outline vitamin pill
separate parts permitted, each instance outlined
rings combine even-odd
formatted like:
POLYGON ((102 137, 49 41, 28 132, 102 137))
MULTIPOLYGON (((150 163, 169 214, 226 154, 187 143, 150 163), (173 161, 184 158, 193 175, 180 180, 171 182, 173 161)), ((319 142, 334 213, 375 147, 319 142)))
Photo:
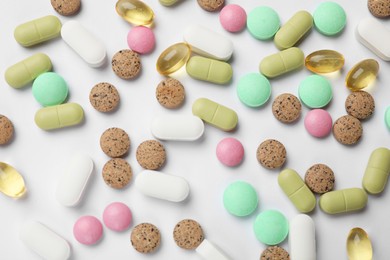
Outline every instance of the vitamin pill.
POLYGON ((204 234, 202 228, 199 223, 194 220, 190 219, 184 219, 176 224, 176 225, 173 232, 173 237, 176 244, 181 248, 189 250, 192 250, 198 247, 202 242, 204 238, 204 234))
POLYGON ((229 82, 232 78, 233 72, 231 65, 228 63, 217 60, 212 59, 199 56, 192 56, 187 63, 186 68, 187 73, 193 78, 204 81, 206 81, 217 84, 225 84, 229 82))
POLYGON ((25 47, 29 47, 49 40, 58 37, 60 34, 61 26, 62 26, 60 21, 57 17, 52 15, 48 15, 25 23, 20 25, 15 28, 14 33, 14 37, 17 42, 21 45, 25 47))
POLYGON ((32 92, 35 99, 43 106, 51 106, 58 105, 64 102, 68 95, 68 87, 66 82, 61 76, 54 72, 45 72, 37 77, 34 81, 32 87, 32 92))
POLYGON ((258 205, 258 196, 256 191, 252 185, 246 182, 242 181, 235 181, 228 186, 225 190, 223 196, 223 203, 226 210, 231 214, 235 216, 242 217, 247 216, 253 213, 256 209, 258 205))
POLYGON ((113 188, 116 189, 121 189, 125 187, 129 184, 132 179, 133 175, 131 167, 129 163, 125 160, 121 158, 113 158, 106 162, 103 167, 102 172, 102 176, 104 181, 108 186, 113 188))
POLYGON ((256 156, 259 163, 266 168, 271 169, 279 168, 282 167, 286 160, 286 157, 287 153, 285 147, 282 143, 277 140, 273 139, 268 139, 264 141, 258 146, 256 153, 256 156))
POLYGON ((385 119, 385 124, 390 131, 390 107, 387 107, 386 111, 385 112, 384 121, 385 119))
POLYGON ((276 119, 283 123, 289 124, 295 122, 300 117, 302 108, 301 102, 299 100, 295 95, 288 93, 283 93, 275 98, 272 105, 272 112, 276 119))
POLYGON ((368 193, 373 194, 377 194, 381 193, 384 189, 387 183, 388 178, 390 173, 390 150, 386 148, 382 147, 374 150, 371 154, 364 174, 362 183, 364 188, 368 193))
POLYGON ((233 110, 208 99, 204 98, 199 98, 193 103, 192 107, 192 111, 193 115, 197 116, 206 122, 224 131, 229 131, 233 130, 236 126, 238 122, 238 117, 237 113, 233 110))
POLYGON ((5 75, 5 79, 10 86, 16 88, 20 88, 30 83, 41 74, 50 71, 52 68, 52 64, 50 58, 45 54, 41 53, 37 53, 11 66, 6 70, 5 75))
POLYGON ((112 127, 107 129, 103 132, 103 133, 100 138, 100 146, 103 152, 108 156, 112 158, 116 158, 124 156, 128 151, 129 151, 131 142, 130 139, 129 135, 123 129, 116 127, 112 127))
POLYGON ((84 61, 92 67, 101 67, 106 61, 106 49, 104 45, 100 39, 99 39, 82 25, 82 24, 75 20, 71 20, 64 24, 61 30, 61 34, 62 38, 72 50, 76 52, 84 61))
POLYGON ((202 243, 194 250, 204 259, 207 260, 228 260, 231 259, 224 255, 224 253, 214 245, 206 239, 203 239, 202 243))
POLYGON ((339 71, 344 65, 345 59, 344 61, 344 56, 336 51, 332 50, 320 50, 312 53, 308 55, 305 59, 305 65, 307 69, 315 73, 329 73, 337 71, 339 71))
POLYGON ((333 96, 332 88, 329 82, 325 77, 317 75, 311 75, 302 80, 299 86, 298 93, 300 99, 303 104, 310 108, 322 108, 326 106, 331 100, 333 96))
POLYGON ((131 233, 130 240, 131 240, 131 244, 135 250, 139 251, 138 252, 146 254, 147 253, 151 253, 158 249, 160 245, 161 241, 161 237, 159 229, 154 225, 149 223, 141 223, 134 227, 131 233))
POLYGON ((0 192, 1 192, 6 195, 13 198, 19 198, 23 196, 26 192, 26 189, 23 177, 15 168, 8 164, 3 162, 0 162, 0 192))
POLYGON ((91 89, 91 90, 89 94, 89 99, 91 106, 97 110, 97 111, 105 113, 106 112, 113 112, 118 106, 120 102, 120 97, 119 93, 114 85, 111 84, 106 82, 101 82, 97 84, 91 89))
POLYGON ((66 260, 70 258, 71 254, 71 248, 68 242, 63 238, 50 229, 46 226, 40 223, 35 221, 30 221, 32 222, 25 223, 22 227, 19 234, 20 238, 26 246, 37 254, 43 259, 47 259, 66 260))
POLYGON ((9 144, 13 138, 14 134, 14 128, 13 124, 11 120, 5 116, 0 114, 0 145, 2 145, 9 144))
POLYGON ((299 48, 294 47, 287 49, 274 54, 269 55, 262 59, 259 66, 259 71, 264 75, 269 78, 273 78, 287 73, 294 70, 301 68, 304 64, 304 54, 299 48))
POLYGON ((221 24, 224 29, 230 32, 238 32, 242 30, 243 30, 246 25, 247 16, 245 10, 240 6, 236 4, 230 4, 223 7, 223 8, 220 12, 219 16, 219 20, 221 24))
POLYGON ((94 166, 92 159, 87 155, 79 153, 75 153, 71 158, 67 165, 65 170, 59 180, 56 191, 56 197, 58 202, 63 205, 69 207, 74 206, 78 204, 83 194, 86 187, 94 166))
POLYGON ((127 79, 132 79, 138 76, 140 72, 142 67, 141 60, 139 54, 131 50, 127 49, 123 49, 118 51, 117 51, 112 58, 111 65, 113 71, 116 75, 122 79, 129 80, 127 79))
POLYGON ((244 156, 244 150, 243 146, 240 141, 234 138, 223 138, 218 144, 216 150, 216 154, 219 161, 223 164, 227 166, 232 167, 239 165, 242 161, 244 156))
POLYGON ((162 115, 154 118, 151 125, 151 132, 154 137, 161 140, 184 141, 194 141, 199 139, 203 135, 204 129, 204 123, 199 117, 191 115, 162 115))
POLYGON ((290 260, 290 256, 288 252, 283 248, 278 246, 270 246, 263 250, 263 251, 260 257, 260 260, 269 260, 277 258, 279 260, 290 260))
POLYGON ((342 144, 347 145, 352 145, 358 142, 360 139, 363 133, 363 129, 362 125, 360 121, 354 117, 349 115, 345 115, 337 119, 334 124, 332 130, 334 136, 336 140, 342 144))
POLYGON ((276 245, 284 241, 288 235, 289 229, 289 224, 287 218, 280 212, 276 210, 264 210, 257 216, 253 226, 256 238, 261 242, 267 245, 276 245))
POLYGON ((51 4, 54 10, 61 15, 68 16, 74 15, 79 12, 79 11, 81 7, 81 0, 51 0, 51 4))
POLYGON ((284 192, 296 208, 296 209, 302 213, 306 213, 310 212, 315 208, 316 204, 316 199, 314 195, 304 182, 297 172, 291 169, 286 169, 281 171, 278 177, 278 181, 279 185, 284 192))
POLYGON ((324 194, 320 196, 319 204, 320 208, 325 212, 329 214, 348 213, 346 212, 356 211, 361 209, 365 207, 367 203, 368 197, 366 193, 363 189, 359 188, 351 188, 342 190, 332 191, 324 194))
POLYGON ((368 0, 367 3, 368 8, 371 14, 376 17, 381 18, 386 18, 390 16, 390 1, 388 0, 368 0))
POLYGON ((176 43, 163 51, 158 58, 156 65, 156 68, 159 73, 166 76, 171 74, 177 71, 185 65, 189 59, 191 54, 191 50, 189 45, 185 43, 176 43))
POLYGON ((292 47, 309 32, 313 25, 313 20, 312 16, 309 12, 301 10, 294 14, 276 33, 274 38, 274 42, 278 49, 283 50, 292 47))
POLYGON ((390 61, 390 32, 385 25, 378 21, 374 18, 367 18, 359 22, 356 29, 355 34, 358 41, 366 47, 372 52, 382 59, 386 61, 390 61))
POLYGON ((197 0, 199 6, 206 11, 211 12, 215 12, 221 9, 224 4, 225 4, 225 0, 211 0, 213 1, 207 0, 197 0))
POLYGON ((305 214, 299 214, 290 221, 289 240, 290 255, 291 259, 307 260, 311 260, 316 259, 316 246, 315 229, 315 225, 313 219, 309 216, 305 214))
POLYGON ((178 2, 180 0, 159 0, 160 3, 165 6, 171 6, 178 2))
POLYGON ((376 60, 372 59, 367 59, 361 61, 355 65, 354 66, 348 73, 345 80, 346 86, 352 91, 357 91, 367 87, 374 83, 375 80, 379 71, 379 64, 376 60))
POLYGON ((278 15, 275 10, 267 6, 259 6, 250 11, 247 18, 247 27, 251 35, 255 38, 261 40, 267 40, 271 39, 280 28, 280 19, 278 15))
POLYGON ((334 174, 331 168, 324 164, 314 164, 306 171, 305 178, 305 182, 308 187, 315 193, 323 194, 332 190, 334 186, 335 178, 334 174))
POLYGON ((179 80, 169 77, 160 82, 157 87, 156 90, 156 98, 159 103, 164 107, 170 109, 172 109, 180 107, 183 103, 185 99, 185 89, 181 82, 179 80))
POLYGON ((375 103, 374 99, 370 93, 363 91, 354 91, 346 98, 345 105, 346 112, 350 115, 360 120, 364 120, 368 118, 374 113, 375 107, 375 103))
POLYGON ((197 25, 198 26, 191 26, 186 29, 184 33, 184 40, 187 44, 191 46, 192 51, 201 55, 207 57, 214 59, 226 61, 229 60, 233 52, 233 44, 231 40, 213 31, 201 26, 197 25))
POLYGON ((322 138, 328 136, 332 130, 332 119, 330 113, 323 109, 314 109, 312 110, 311 110, 306 114, 304 122, 305 128, 309 134, 315 137, 322 138))
POLYGON ((148 140, 143 142, 137 147, 136 154, 136 158, 139 164, 145 169, 152 170, 156 170, 162 167, 165 162, 166 158, 166 152, 164 147, 163 144, 158 141, 154 140, 148 140))
POLYGON ((146 25, 151 26, 153 22, 154 17, 154 13, 152 9, 147 5, 143 2, 138 0, 118 0, 116 4, 116 10, 119 15, 120 16, 125 20, 130 23, 134 25, 146 25))
POLYGON ((250 73, 245 75, 240 78, 237 87, 237 94, 241 102, 250 107, 259 107, 263 105, 267 102, 271 95, 271 85, 266 77, 258 73, 250 73))
POLYGON ((346 24, 346 14, 344 10, 338 3, 330 1, 322 2, 315 10, 313 14, 314 24, 316 29, 321 33, 327 36, 333 36, 338 34, 342 31, 346 24))
POLYGON ((76 240, 82 244, 87 245, 92 245, 97 243, 101 238, 103 234, 103 227, 101 223, 96 217, 92 216, 81 216, 75 223, 73 227, 73 233, 76 240))
POLYGON ((156 171, 148 170, 144 170, 138 174, 135 181, 135 185, 138 190, 144 195, 164 200, 175 202, 180 202, 184 200, 188 197, 190 190, 189 184, 184 178, 177 176, 171 175, 156 171))
POLYGON ((43 108, 37 111, 35 115, 35 122, 38 127, 44 130, 49 130, 61 128, 75 125, 79 124, 83 121, 84 117, 84 112, 82 108, 79 104, 75 103, 68 103, 64 104, 53 106, 43 108))
POLYGON ((106 226, 107 227, 112 230, 120 232, 125 230, 128 229, 131 223, 132 219, 132 214, 128 206, 123 203, 119 202, 115 202, 110 204, 104 209, 103 216, 103 221, 106 226))
POLYGON ((134 26, 129 32, 127 36, 127 42, 130 49, 136 52, 141 54, 145 54, 149 53, 154 49, 155 45, 155 37, 153 32, 150 28, 143 26, 134 26))
POLYGON ((373 259, 373 251, 371 241, 367 234, 363 229, 359 228, 352 228, 348 234, 346 246, 347 248, 348 257, 350 260, 367 259, 373 259))

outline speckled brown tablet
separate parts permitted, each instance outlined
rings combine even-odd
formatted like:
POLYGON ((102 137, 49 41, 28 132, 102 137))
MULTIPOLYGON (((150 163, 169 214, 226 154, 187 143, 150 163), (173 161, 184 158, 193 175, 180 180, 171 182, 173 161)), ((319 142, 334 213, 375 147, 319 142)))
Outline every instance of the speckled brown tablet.
POLYGON ((284 123, 291 123, 297 120, 300 116, 302 107, 301 103, 297 97, 292 94, 286 93, 285 93, 276 97, 272 105, 272 112, 276 119, 284 123))
POLYGON ((363 129, 361 123, 358 119, 354 117, 349 115, 345 115, 336 120, 333 126, 333 134, 337 141, 343 144, 350 145, 357 143, 360 139, 363 133, 363 129))
POLYGON ((168 108, 175 108, 179 107, 183 103, 185 96, 185 90, 182 84, 177 80, 173 78, 168 78, 166 79, 161 81, 158 85, 156 89, 156 96, 157 100, 163 107, 168 108))
POLYGON ((374 113, 375 107, 375 103, 374 99, 370 93, 363 91, 357 91, 352 93, 347 97, 347 98, 345 102, 345 108, 347 113, 352 116, 358 119, 363 120, 368 118, 374 113))
POLYGON ((151 170, 155 170, 160 168, 164 163, 166 159, 166 154, 164 146, 159 142, 155 140, 149 140, 142 142, 138 147, 136 151, 136 158, 138 162, 143 168, 151 170))
POLYGON ((2 115, 0 115, 0 145, 3 145, 9 143, 13 137, 14 133, 14 128, 12 123, 6 116, 2 115))
POLYGON ((215 12, 220 10, 224 5, 225 1, 223 0, 197 0, 198 3, 201 8, 207 11, 211 12, 215 12))
POLYGON ((368 8, 372 15, 379 18, 385 18, 390 16, 390 0, 368 0, 367 4, 368 6, 368 8))
POLYGON ((260 260, 290 260, 290 257, 288 252, 284 249, 278 246, 273 246, 271 247, 267 247, 262 253, 260 257, 260 260))
POLYGON ((81 5, 81 0, 51 0, 51 4, 55 11, 61 15, 66 16, 70 16, 75 14, 79 12, 81 5))
POLYGON ((173 232, 173 235, 175 243, 181 248, 190 250, 195 249, 200 245, 204 238, 203 230, 202 229, 199 223, 193 220, 189 219, 185 219, 176 224, 176 225, 173 232))
POLYGON ((161 237, 160 232, 158 228, 152 224, 148 223, 142 223, 134 227, 131 233, 131 243, 132 245, 138 252, 143 253, 150 253, 156 250, 159 246, 161 241, 161 237))
POLYGON ((133 51, 128 49, 118 51, 113 57, 112 60, 112 68, 115 74, 121 78, 124 79, 130 79, 134 78, 140 73, 141 67, 141 62, 140 57, 137 53, 133 51))
POLYGON ((272 139, 268 139, 263 142, 258 146, 257 153, 257 159, 261 165, 267 168, 272 169, 279 168, 285 163, 286 157, 286 150, 283 144, 276 140, 272 139))
POLYGON ((331 168, 324 164, 316 164, 312 166, 306 171, 305 178, 305 182, 306 184, 313 192, 321 194, 328 192, 332 190, 334 186, 335 178, 334 174, 331 168))
POLYGON ((112 111, 118 107, 120 101, 120 97, 118 92, 116 88, 112 84, 104 82, 102 82, 97 84, 92 88, 90 92, 89 99, 91 104, 97 111, 102 112, 108 112, 112 111))
POLYGON ((114 127, 106 130, 101 136, 100 140, 100 144, 101 148, 105 154, 113 158, 121 157, 127 153, 130 147, 130 139, 127 133, 123 130, 119 128, 114 127))
POLYGON ((113 188, 117 189, 121 189, 123 188, 131 181, 132 177, 132 170, 130 166, 124 159, 119 158, 116 158, 109 160, 104 166, 102 171, 102 175, 104 180, 107 185, 113 188))

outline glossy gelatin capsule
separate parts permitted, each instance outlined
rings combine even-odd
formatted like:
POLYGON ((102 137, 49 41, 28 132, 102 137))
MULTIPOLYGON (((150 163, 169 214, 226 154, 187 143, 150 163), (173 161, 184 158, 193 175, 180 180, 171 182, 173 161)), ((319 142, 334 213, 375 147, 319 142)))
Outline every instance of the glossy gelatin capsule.
POLYGON ((10 197, 15 198, 19 198, 21 197, 25 194, 26 190, 24 180, 21 174, 14 168, 10 165, 6 163, 0 162, 0 192, 1 192, 10 197))
POLYGON ((345 59, 344 61, 344 56, 336 51, 332 50, 318 50, 308 55, 305 59, 305 65, 307 69, 315 73, 329 73, 337 71, 341 69, 344 65, 345 59))
POLYGON ((154 17, 154 13, 152 9, 147 5, 143 2, 138 0, 119 0, 116 4, 116 10, 119 15, 124 19, 130 23, 136 25, 151 25, 153 22, 154 17))
POLYGON ((167 75, 171 74, 175 72, 185 65, 189 59, 191 54, 191 49, 189 45, 185 43, 177 43, 172 45, 163 51, 160 55, 157 61, 156 66, 158 72, 162 75, 167 75))
POLYGON ((372 59, 368 59, 361 61, 354 66, 348 73, 345 80, 346 84, 346 85, 349 89, 353 91, 357 91, 364 88, 368 86, 375 81, 377 75, 379 71, 379 64, 376 60, 372 59))
POLYGON ((357 227, 352 229, 351 230, 348 235, 346 244, 348 256, 350 260, 372 259, 373 255, 373 251, 371 242, 367 234, 363 229, 357 227))

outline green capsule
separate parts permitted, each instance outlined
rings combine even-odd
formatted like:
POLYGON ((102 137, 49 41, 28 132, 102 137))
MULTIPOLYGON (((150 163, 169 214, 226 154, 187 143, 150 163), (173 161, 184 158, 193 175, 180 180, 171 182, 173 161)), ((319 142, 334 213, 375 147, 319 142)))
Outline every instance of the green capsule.
POLYGON ((259 69, 260 73, 264 75, 269 78, 273 78, 287 73, 302 67, 304 63, 304 53, 300 49, 296 47, 291 48, 287 49, 274 54, 272 54, 266 57, 260 62, 259 69))
POLYGON ((320 196, 319 204, 320 208, 325 212, 329 214, 345 213, 362 209, 366 206, 368 199, 366 192, 362 189, 358 188, 351 188, 347 189, 339 190, 329 192, 324 194, 320 196))
POLYGON ((38 127, 44 130, 49 130, 61 128, 76 125, 82 122, 84 118, 84 113, 82 108, 79 104, 73 103, 64 104, 46 107, 41 109, 36 112, 35 117, 35 122, 38 127))
POLYGON ((367 165, 363 179, 363 188, 369 193, 373 194, 377 194, 381 193, 384 189, 388 179, 390 171, 390 150, 386 148, 377 148, 372 152, 367 165))
POLYGON ((233 72, 231 65, 228 63, 212 59, 199 56, 194 56, 187 62, 186 69, 187 73, 192 77, 196 79, 218 84, 226 84, 231 80, 233 72))

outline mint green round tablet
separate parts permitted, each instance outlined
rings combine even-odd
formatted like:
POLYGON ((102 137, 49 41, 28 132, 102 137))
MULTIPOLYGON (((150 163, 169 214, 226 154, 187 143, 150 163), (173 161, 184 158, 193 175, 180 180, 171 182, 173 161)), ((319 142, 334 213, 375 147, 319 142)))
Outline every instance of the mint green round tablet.
POLYGON ((257 39, 262 40, 268 40, 272 38, 276 33, 280 27, 280 20, 278 14, 272 8, 265 6, 260 6, 255 8, 248 14, 247 19, 247 27, 251 35, 257 39))
POLYGON ((254 223, 254 230, 256 238, 261 242, 267 245, 276 245, 284 241, 288 234, 289 230, 288 220, 286 218, 282 213, 276 210, 267 210, 260 213, 257 217, 254 223))
POLYGON ((385 123, 388 129, 390 130, 390 106, 388 107, 387 108, 385 112, 385 123))
POLYGON ((300 99, 303 104, 310 108, 322 108, 326 106, 330 102, 332 98, 332 88, 328 80, 322 76, 316 75, 312 75, 307 77, 301 82, 299 86, 298 93, 300 99))
POLYGON ((253 186, 246 182, 242 181, 237 181, 230 184, 225 190, 223 196, 223 200, 224 206, 229 213, 236 216, 240 217, 247 216, 254 212, 257 207, 258 203, 258 198, 257 193, 253 187, 253 186))
POLYGON ((47 72, 38 76, 34 81, 32 87, 32 91, 33 95, 38 102, 43 106, 49 106, 58 105, 64 102, 68 94, 68 87, 65 81, 61 76, 56 73, 52 72, 47 72))
POLYGON ((237 87, 237 94, 241 102, 250 107, 259 107, 267 102, 271 95, 271 87, 270 83, 267 78, 259 73, 249 73, 240 78, 237 87))
POLYGON ((315 27, 319 32, 327 36, 332 36, 336 35, 342 31, 346 24, 346 14, 344 10, 340 5, 335 2, 327 1, 329 2, 324 2, 319 5, 316 9, 313 14, 313 18, 315 27))

